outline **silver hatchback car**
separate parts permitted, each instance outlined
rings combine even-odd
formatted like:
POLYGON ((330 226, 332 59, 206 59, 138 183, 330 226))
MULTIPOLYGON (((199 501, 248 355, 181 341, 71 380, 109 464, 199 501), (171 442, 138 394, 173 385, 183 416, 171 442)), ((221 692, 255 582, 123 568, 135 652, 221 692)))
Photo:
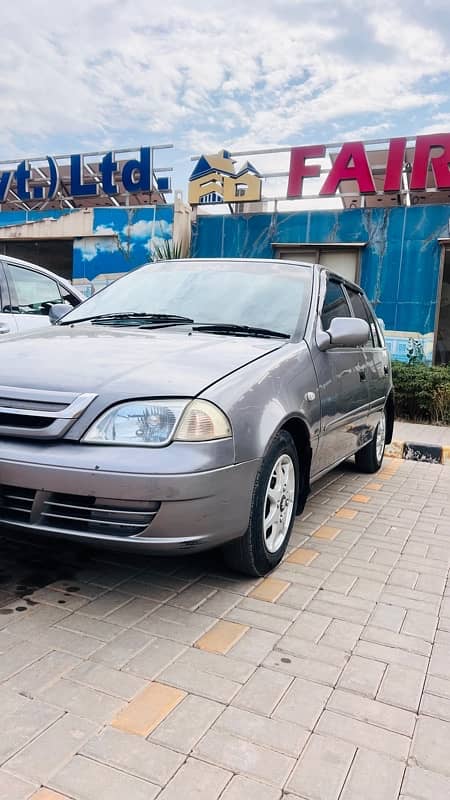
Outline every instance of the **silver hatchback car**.
POLYGON ((276 566, 285 552, 296 513, 302 512, 311 483, 353 454, 360 471, 378 471, 393 430, 394 406, 390 362, 380 326, 361 288, 318 265, 241 259, 237 260, 185 260, 151 263, 121 278, 58 321, 59 306, 52 307, 53 328, 0 341, 0 523, 20 529, 143 550, 152 553, 194 552, 221 545, 229 565, 245 573, 262 576, 276 566))

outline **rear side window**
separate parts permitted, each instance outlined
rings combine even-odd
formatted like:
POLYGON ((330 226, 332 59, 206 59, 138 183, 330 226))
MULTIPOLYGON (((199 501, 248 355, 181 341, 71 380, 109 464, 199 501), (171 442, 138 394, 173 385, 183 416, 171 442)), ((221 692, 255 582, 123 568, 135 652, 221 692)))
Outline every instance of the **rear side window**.
POLYGON ((366 299, 363 297, 363 302, 367 310, 368 318, 374 341, 375 347, 385 347, 384 337, 381 331, 380 325, 375 317, 371 308, 366 299))
POLYGON ((351 317, 350 309, 341 284, 335 281, 328 281, 326 293, 321 314, 322 326, 325 331, 329 329, 332 319, 338 317, 351 317))
POLYGON ((364 301, 362 294, 355 291, 347 286, 346 289, 350 299, 351 304, 355 317, 362 319, 368 323, 370 330, 370 336, 366 346, 371 347, 377 346, 375 337, 374 339, 374 333, 372 324, 373 320, 369 317, 368 309, 364 301))
POLYGON ((383 343, 379 332, 379 328, 376 322, 373 314, 365 298, 362 293, 356 292, 353 289, 346 287, 355 316, 356 317, 364 319, 368 322, 371 334, 371 341, 369 340, 368 346, 372 345, 374 347, 382 347, 383 343))

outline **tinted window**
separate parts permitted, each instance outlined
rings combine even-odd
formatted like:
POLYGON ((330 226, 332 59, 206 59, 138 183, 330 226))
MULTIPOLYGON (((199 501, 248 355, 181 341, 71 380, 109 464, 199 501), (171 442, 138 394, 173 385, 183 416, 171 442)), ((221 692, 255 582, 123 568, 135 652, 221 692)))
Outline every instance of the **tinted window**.
POLYGON ((5 268, 11 296, 11 306, 9 310, 15 313, 47 315, 52 304, 61 303, 61 296, 57 282, 40 273, 17 265, 7 264, 5 268))
POLYGON ((350 317, 351 313, 341 285, 334 281, 329 281, 327 287, 326 293, 321 316, 323 329, 328 330, 332 319, 338 317, 350 317))
POLYGON ((363 302, 367 311, 368 318, 374 341, 375 347, 384 347, 384 340, 380 329, 380 325, 377 321, 370 306, 363 296, 363 302))
POLYGON ((380 333, 379 328, 372 311, 368 303, 363 295, 349 288, 347 288, 355 316, 366 320, 369 325, 371 333, 371 341, 369 340, 368 346, 383 347, 383 342, 380 333))
POLYGON ((376 346, 376 341, 371 323, 373 322, 368 315, 368 310, 363 298, 362 294, 356 292, 350 288, 346 286, 355 317, 362 319, 368 323, 370 328, 371 333, 366 346, 376 346))

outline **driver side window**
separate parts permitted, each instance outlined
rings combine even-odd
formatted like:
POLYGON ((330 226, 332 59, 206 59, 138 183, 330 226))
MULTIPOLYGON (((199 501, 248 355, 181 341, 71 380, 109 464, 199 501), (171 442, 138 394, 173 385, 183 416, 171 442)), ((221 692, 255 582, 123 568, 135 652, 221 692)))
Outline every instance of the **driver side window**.
POLYGON ((11 264, 6 264, 5 269, 11 297, 11 305, 9 309, 11 313, 42 315, 48 315, 51 306, 62 302, 61 295, 57 282, 46 276, 27 268, 11 264))
POLYGON ((329 280, 328 283, 322 310, 321 318, 323 330, 328 331, 332 319, 338 317, 351 317, 352 315, 344 293, 341 284, 333 280, 329 280))

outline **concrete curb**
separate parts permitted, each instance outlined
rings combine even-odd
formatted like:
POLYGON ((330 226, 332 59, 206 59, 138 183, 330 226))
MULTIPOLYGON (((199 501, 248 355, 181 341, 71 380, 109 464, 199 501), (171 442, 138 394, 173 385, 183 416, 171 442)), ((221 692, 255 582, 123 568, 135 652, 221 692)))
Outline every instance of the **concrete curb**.
POLYGON ((399 458, 407 460, 421 461, 429 463, 444 464, 450 463, 450 446, 433 445, 429 444, 395 440, 389 445, 387 445, 385 453, 387 457, 399 458))

